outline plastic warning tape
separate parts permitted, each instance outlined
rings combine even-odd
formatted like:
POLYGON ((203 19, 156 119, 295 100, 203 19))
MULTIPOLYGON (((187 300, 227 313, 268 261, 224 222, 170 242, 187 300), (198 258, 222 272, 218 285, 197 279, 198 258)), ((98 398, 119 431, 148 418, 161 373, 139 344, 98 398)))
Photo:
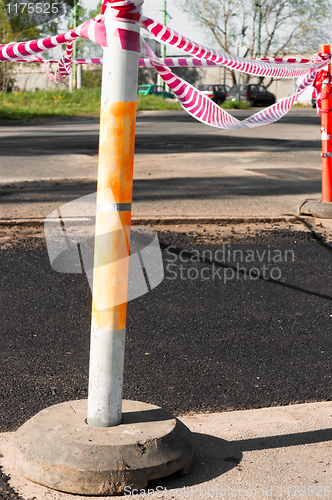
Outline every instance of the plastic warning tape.
MULTIPOLYGON (((163 61, 157 57, 143 39, 141 39, 142 65, 150 65, 155 68, 177 97, 183 108, 191 115, 203 123, 220 128, 244 129, 275 122, 285 115, 306 87, 312 84, 316 77, 318 71, 331 61, 329 57, 316 54, 313 61, 293 59, 289 60, 264 58, 260 60, 248 59, 237 57, 211 49, 206 48, 186 38, 167 27, 149 18, 139 15, 141 0, 125 0, 115 1, 110 0, 103 3, 102 13, 95 18, 87 21, 75 29, 63 34, 48 38, 26 42, 11 43, 0 46, 0 61, 15 61, 44 62, 47 66, 47 75, 51 81, 58 82, 70 73, 72 46, 73 42, 81 36, 89 39, 103 47, 107 46, 106 30, 103 21, 103 16, 107 3, 111 3, 114 17, 119 21, 132 22, 140 22, 151 35, 159 41, 182 50, 191 55, 194 59, 180 58, 167 58, 163 61), (198 66, 220 65, 256 76, 286 78, 302 77, 301 83, 294 94, 242 121, 238 120, 217 105, 194 87, 173 73, 168 67, 185 66, 191 65, 198 66), (45 61, 37 55, 64 43, 68 44, 66 50, 59 62, 54 76, 50 72, 50 61, 45 61)), ((101 63, 101 59, 76 59, 77 63, 86 64, 92 60, 96 65, 101 63)))
MULTIPOLYGON (((166 66, 171 67, 198 67, 219 66, 220 64, 214 61, 206 59, 198 59, 194 57, 173 57, 169 58, 161 59, 166 66)), ((297 59, 291 58, 287 59, 271 58, 262 58, 256 60, 268 63, 285 64, 306 64, 313 62, 309 59, 297 59)), ((140 66, 144 66, 149 67, 153 66, 151 62, 148 58, 140 58, 140 66)))
MULTIPOLYGON (((285 78, 291 78, 303 76, 309 72, 312 67, 320 66, 321 60, 310 64, 285 64, 260 60, 248 59, 237 57, 211 49, 206 48, 178 34, 169 28, 151 19, 142 17, 141 22, 148 32, 158 40, 180 49, 192 55, 196 59, 209 61, 217 65, 225 66, 231 69, 257 76, 285 78)), ((0 46, 0 61, 22 61, 26 58, 36 55, 65 43, 77 40, 81 36, 91 40, 103 47, 107 47, 107 40, 105 27, 102 23, 104 17, 101 14, 94 19, 90 19, 75 29, 63 34, 48 38, 25 42, 11 43, 0 46)), ((185 66, 192 63, 185 62, 180 58, 176 64, 185 66)), ((169 63, 176 62, 169 60, 169 63)), ((193 65, 198 64, 193 61, 193 65)))
POLYGON ((179 34, 173 30, 149 18, 142 18, 142 24, 151 35, 158 41, 184 51, 199 59, 205 59, 234 70, 261 77, 290 78, 298 77, 306 75, 312 68, 321 67, 322 58, 310 65, 298 64, 279 64, 260 60, 248 59, 234 56, 204 47, 179 34))
POLYGON ((224 110, 205 95, 200 92, 194 87, 175 74, 164 64, 157 57, 148 45, 144 41, 144 49, 152 64, 176 96, 181 105, 191 116, 205 124, 222 129, 242 129, 251 128, 272 123, 283 117, 302 93, 315 79, 318 69, 316 68, 311 68, 309 73, 302 81, 298 87, 296 93, 289 97, 282 100, 242 121, 238 120, 233 116, 224 110))
POLYGON ((73 50, 73 42, 68 42, 66 50, 61 58, 58 63, 56 71, 54 75, 50 72, 50 62, 48 61, 45 62, 46 66, 46 75, 51 82, 57 83, 71 74, 71 58, 73 50))
MULTIPOLYGON (((159 58, 166 66, 171 67, 209 67, 220 66, 216 63, 205 59, 200 59, 189 57, 174 57, 170 58, 159 58)), ((102 65, 102 58, 77 58, 71 60, 72 63, 81 64, 89 64, 102 65)), ((139 67, 153 67, 152 61, 148 58, 139 58, 139 67)), ((15 62, 44 62, 42 58, 34 57, 28 58, 16 59, 15 62)), ((294 63, 306 63, 313 62, 309 59, 290 59, 290 64, 294 63)), ((47 61, 50 63, 57 63, 60 61, 57 59, 51 59, 47 61)), ((277 60, 272 58, 270 62, 276 61, 277 60)), ((265 61, 266 57, 259 60, 265 61)), ((284 59, 281 61, 285 62, 288 60, 284 59)))
POLYGON ((106 34, 105 27, 102 23, 103 16, 98 15, 95 19, 90 19, 78 27, 68 32, 51 37, 25 42, 14 42, 4 45, 0 45, 0 61, 16 61, 18 62, 35 55, 39 54, 63 44, 76 40, 81 36, 91 40, 103 47, 107 46, 106 39, 106 34))

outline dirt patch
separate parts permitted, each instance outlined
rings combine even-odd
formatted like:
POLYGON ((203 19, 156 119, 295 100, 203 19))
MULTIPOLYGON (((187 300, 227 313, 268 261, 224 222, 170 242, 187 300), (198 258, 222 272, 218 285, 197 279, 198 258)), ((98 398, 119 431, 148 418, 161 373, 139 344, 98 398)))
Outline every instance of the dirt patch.
MULTIPOLYGON (((299 219, 298 223, 248 223, 228 225, 216 224, 205 224, 149 225, 157 230, 160 242, 170 244, 174 241, 177 245, 201 245, 227 243, 263 243, 268 241, 273 243, 322 240, 327 242, 332 240, 332 221, 314 219, 310 222, 299 219)), ((0 226, 0 249, 19 246, 23 245, 40 245, 45 239, 43 223, 28 226, 21 224, 10 226, 0 226)))
POLYGON ((260 243, 271 242, 275 243, 301 241, 313 241, 315 240, 332 241, 332 222, 328 221, 317 221, 313 220, 312 224, 305 221, 297 223, 278 223, 268 224, 262 223, 229 225, 225 226, 216 224, 199 225, 189 225, 157 226, 160 242, 167 240, 167 244, 171 244, 172 240, 176 241, 177 245, 181 244, 186 245, 190 244, 201 245, 227 243, 232 243, 232 244, 249 242, 254 243, 260 243))
POLYGON ((17 247, 22 245, 22 241, 23 243, 32 245, 35 243, 39 244, 46 239, 45 238, 43 225, 39 224, 35 226, 27 227, 23 225, 9 226, 0 226, 0 249, 13 248, 17 247))

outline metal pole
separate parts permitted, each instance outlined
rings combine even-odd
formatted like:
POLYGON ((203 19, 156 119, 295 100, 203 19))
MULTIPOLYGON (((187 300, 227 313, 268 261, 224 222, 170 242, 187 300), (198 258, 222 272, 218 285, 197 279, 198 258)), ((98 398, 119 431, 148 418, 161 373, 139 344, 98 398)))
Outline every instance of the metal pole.
POLYGON ((83 69, 81 64, 78 64, 76 69, 77 75, 77 89, 81 89, 82 87, 82 69, 83 69))
MULTIPOLYGON (((164 0, 164 26, 166 26, 167 22, 167 0, 164 0)), ((166 46, 167 45, 163 44, 163 58, 166 58, 166 46)))
MULTIPOLYGON (((332 149, 331 141, 332 133, 332 117, 331 115, 332 105, 331 84, 329 77, 322 83, 321 93, 326 96, 321 99, 321 130, 322 152, 322 202, 332 202, 332 157, 331 159, 332 149), (325 155, 331 155, 329 156, 323 156, 325 155)), ((320 45, 319 50, 320 54, 330 54, 331 50, 330 45, 320 45)), ((327 72, 331 75, 331 63, 327 67, 327 72)))
MULTIPOLYGON (((168 25, 167 24, 167 0, 164 0, 164 26, 168 25)), ((162 53, 164 60, 166 57, 166 46, 167 45, 163 44, 162 49, 162 53)), ((164 89, 166 89, 166 84, 163 79, 161 83, 164 89)))
MULTIPOLYGON (((129 254, 129 239, 131 215, 137 92, 138 64, 140 49, 140 25, 127 18, 121 18, 121 12, 112 8, 112 3, 116 0, 111 0, 106 10, 105 19, 108 47, 104 49, 103 64, 100 133, 95 240, 91 336, 87 424, 98 427, 111 427, 121 423, 124 355, 125 343, 129 254)), ((141 0, 133 0, 133 5, 139 5, 141 0)))
POLYGON ((256 57, 260 58, 261 56, 261 25, 262 21, 261 16, 261 8, 262 8, 261 4, 257 3, 255 4, 259 9, 259 19, 258 36, 258 42, 257 51, 257 55, 256 57))
MULTIPOLYGON (((243 48, 244 39, 246 31, 248 27, 246 26, 244 26, 244 21, 243 19, 243 24, 241 32, 241 47, 243 48)), ((241 80, 241 72, 239 72, 238 83, 239 88, 240 89, 241 80)), ((249 49, 247 47, 247 51, 242 55, 242 57, 246 57, 248 53, 249 49)), ((240 97, 240 93, 239 94, 239 99, 240 97)), ((241 91, 239 90, 239 92, 241 91)))
MULTIPOLYGON (((77 26, 77 13, 78 15, 77 8, 78 8, 77 4, 77 0, 74 0, 73 15, 73 28, 75 29, 77 26)), ((76 76, 77 72, 76 63, 72 64, 72 87, 76 89, 76 76)), ((77 48, 76 43, 74 40, 73 47, 73 51, 72 55, 73 59, 77 59, 77 48)))
MULTIPOLYGON (((237 87, 236 100, 236 101, 240 101, 240 86, 241 76, 241 72, 239 72, 237 87)), ((237 56, 239 56, 239 45, 237 48, 237 56)))

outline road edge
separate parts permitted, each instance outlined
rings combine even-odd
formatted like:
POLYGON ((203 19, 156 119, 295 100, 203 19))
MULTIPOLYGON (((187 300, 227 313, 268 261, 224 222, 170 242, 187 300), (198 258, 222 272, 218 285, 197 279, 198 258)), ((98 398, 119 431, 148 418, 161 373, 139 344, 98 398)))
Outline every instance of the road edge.
MULTIPOLYGON (((158 217, 154 216, 132 216, 132 225, 150 225, 154 226, 163 225, 195 225, 199 224, 206 225, 212 225, 214 224, 224 226, 230 225, 249 224, 268 223, 266 224, 281 223, 296 223, 320 221, 321 220, 311 216, 294 216, 262 217, 259 216, 255 217, 223 217, 209 216, 205 217, 179 216, 162 216, 158 217)), ((46 218, 12 218, 8 219, 0 219, 0 227, 10 227, 14 226, 31 227, 42 226, 46 218)))

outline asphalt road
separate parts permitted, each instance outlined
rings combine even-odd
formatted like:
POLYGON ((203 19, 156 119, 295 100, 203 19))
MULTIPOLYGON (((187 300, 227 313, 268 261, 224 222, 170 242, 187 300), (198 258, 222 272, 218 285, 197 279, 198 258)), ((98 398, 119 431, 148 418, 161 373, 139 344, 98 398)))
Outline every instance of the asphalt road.
MULTIPOLYGON (((263 407, 301 402, 331 400, 331 336, 331 245, 314 232, 291 231, 277 226, 257 233, 252 229, 244 236, 235 226, 228 239, 217 233, 205 242, 203 229, 184 234, 161 231, 160 235, 166 278, 159 287, 129 304, 124 387, 124 397, 161 405, 175 414, 263 407), (224 244, 230 252, 228 262, 217 262, 224 244), (241 255, 253 255, 251 263, 241 260, 241 255), (194 260, 195 250, 201 255, 200 261, 194 260), (202 259, 203 249, 212 251, 202 259)), ((295 109, 279 123, 269 127, 237 132, 224 132, 205 127, 183 113, 145 114, 138 117, 136 153, 135 206, 152 212, 163 203, 173 212, 189 201, 203 211, 208 198, 214 206, 220 190, 224 200, 235 199, 231 209, 251 199, 256 203, 266 190, 283 204, 283 195, 316 193, 319 188, 319 120, 312 110, 295 109), (223 180, 217 170, 224 167, 223 180)), ((0 349, 0 431, 12 431, 40 410, 55 403, 87 396, 91 295, 85 276, 55 273, 51 268, 43 239, 16 238, 9 246, 0 248, 0 349)), ((62 204, 93 191, 95 186, 99 124, 97 118, 49 122, 0 125, 0 188, 1 217, 32 215, 43 217, 62 204)), ((0 499, 17 498, 0 469, 0 499)))
MULTIPOLYGON (((158 404, 177 414, 182 413, 253 408, 302 402, 330 400, 332 347, 331 332, 331 300, 332 248, 315 233, 292 232, 277 227, 271 231, 265 231, 238 239, 235 231, 233 239, 219 239, 217 234, 213 243, 205 244, 194 233, 190 235, 165 232, 160 233, 165 269, 165 278, 161 285, 146 295, 129 303, 124 390, 124 397, 158 404), (212 251, 199 263, 190 259, 195 249, 201 253, 204 248, 212 251), (220 263, 220 252, 225 247, 229 261, 220 263), (248 253, 255 256, 250 263, 243 260, 248 253)), ((58 274, 51 269, 43 239, 20 242, 0 252, 1 351, 0 408, 1 432, 13 430, 46 406, 62 401, 87 397, 91 293, 84 275, 58 274)))
MULTIPOLYGON (((142 112, 138 114, 136 134, 136 153, 156 151, 160 153, 170 153, 198 151, 234 151, 262 150, 269 151, 274 150, 305 149, 320 146, 320 119, 314 110, 307 108, 293 108, 286 116, 276 123, 268 126, 245 130, 220 130, 216 128, 207 126, 197 121, 182 111, 156 112, 142 112)), ((65 117, 61 119, 47 120, 26 120, 22 122, 11 122, 7 121, 0 124, 0 144, 1 156, 18 157, 75 154, 95 155, 98 151, 99 125, 99 117, 65 117)), ((253 114, 253 110, 247 111, 232 110, 233 115, 242 120, 253 114)))
MULTIPOLYGON (((279 122, 269 126, 240 131, 226 131, 206 126, 194 120, 184 112, 144 112, 137 117, 133 203, 133 215, 138 216, 210 215, 239 216, 277 216, 296 213, 304 199, 319 197, 321 176, 320 137, 319 117, 313 109, 294 108, 279 122)), ((96 187, 99 122, 97 118, 71 118, 61 120, 5 124, 0 125, 0 192, 2 217, 10 218, 31 217, 44 217, 64 203, 94 191, 96 187)), ((241 120, 247 116, 249 112, 234 112, 241 120)))

